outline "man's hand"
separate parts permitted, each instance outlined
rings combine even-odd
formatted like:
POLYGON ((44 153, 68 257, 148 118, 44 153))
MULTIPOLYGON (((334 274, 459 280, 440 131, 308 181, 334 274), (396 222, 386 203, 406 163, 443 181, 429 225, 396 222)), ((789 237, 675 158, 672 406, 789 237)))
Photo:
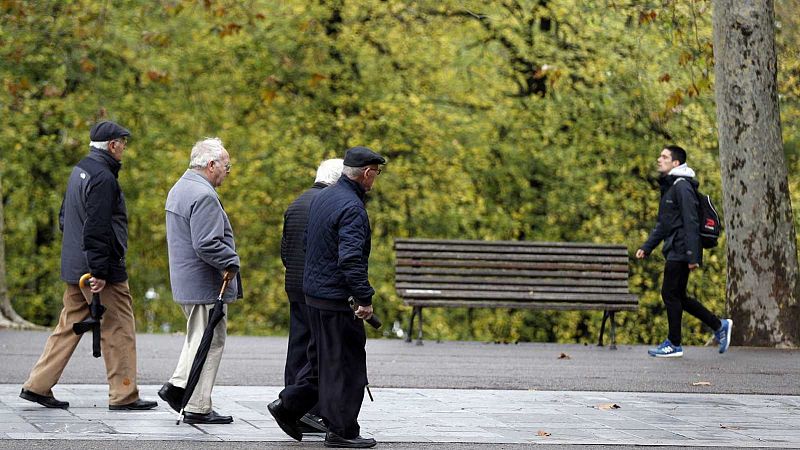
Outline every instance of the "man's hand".
POLYGON ((360 304, 355 312, 355 315, 359 318, 365 320, 369 319, 373 314, 373 309, 372 305, 366 306, 362 306, 360 304))
POLYGON ((223 273, 223 280, 229 281, 233 279, 238 272, 240 267, 233 265, 226 267, 223 273))
POLYGON ((106 282, 107 281, 93 277, 89 279, 89 281, 90 289, 92 293, 100 293, 104 288, 106 284, 106 282))
POLYGON ((688 263, 688 268, 691 272, 699 267, 699 264, 694 264, 690 263, 689 265, 688 263))
POLYGON ((638 249, 635 254, 635 257, 638 259, 643 259, 647 257, 647 256, 644 250, 642 249, 638 249))

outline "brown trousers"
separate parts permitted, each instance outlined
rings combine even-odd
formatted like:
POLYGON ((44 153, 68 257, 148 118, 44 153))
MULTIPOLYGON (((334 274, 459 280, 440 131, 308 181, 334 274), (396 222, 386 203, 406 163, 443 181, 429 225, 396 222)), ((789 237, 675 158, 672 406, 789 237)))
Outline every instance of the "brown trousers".
MULTIPOLYGON (((135 323, 132 306, 132 299, 127 281, 119 283, 108 284, 100 294, 101 302, 106 308, 101 320, 101 349, 105 364, 109 388, 109 405, 123 405, 139 400, 139 395, 136 378, 137 364, 136 356, 135 323)), ((53 387, 58 381, 81 338, 73 332, 72 325, 90 316, 89 305, 92 295, 89 289, 81 290, 78 285, 68 284, 63 299, 63 306, 57 326, 47 341, 42 355, 31 371, 30 375, 23 388, 37 394, 51 396, 53 387)))

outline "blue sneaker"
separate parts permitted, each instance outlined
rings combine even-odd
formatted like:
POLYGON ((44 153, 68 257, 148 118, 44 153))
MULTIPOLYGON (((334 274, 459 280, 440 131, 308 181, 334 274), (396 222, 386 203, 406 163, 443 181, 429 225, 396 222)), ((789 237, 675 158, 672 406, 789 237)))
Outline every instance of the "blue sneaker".
POLYGON ((683 356, 683 351, 681 346, 676 346, 671 343, 668 338, 664 342, 657 347, 653 349, 648 350, 648 355, 655 357, 679 357, 683 356))
POLYGON ((722 319, 721 322, 722 324, 719 330, 715 331, 715 336, 719 344, 719 354, 725 353, 728 349, 730 344, 730 336, 732 328, 732 319, 722 319))

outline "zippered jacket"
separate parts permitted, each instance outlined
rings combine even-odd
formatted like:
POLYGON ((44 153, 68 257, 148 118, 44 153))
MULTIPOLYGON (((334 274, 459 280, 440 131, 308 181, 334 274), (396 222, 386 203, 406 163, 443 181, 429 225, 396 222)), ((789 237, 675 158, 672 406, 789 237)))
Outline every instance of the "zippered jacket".
POLYGON ((364 204, 365 191, 359 184, 343 175, 337 183, 321 191, 311 202, 308 223, 306 230, 306 248, 303 290, 306 296, 306 304, 322 309, 339 310, 348 310, 347 301, 351 295, 356 304, 366 306, 372 304, 372 297, 375 292, 368 281, 368 262, 371 245, 371 230, 368 216, 364 204))
POLYGON ((290 301, 303 298, 303 277, 305 262, 305 232, 308 219, 308 214, 311 200, 327 186, 325 183, 317 182, 293 201, 284 213, 284 223, 281 242, 281 259, 286 270, 285 275, 285 291, 290 292, 298 292, 300 296, 290 296, 290 301))
POLYGON ((693 264, 702 264, 702 248, 699 233, 698 201, 696 192, 699 184, 694 178, 695 172, 684 164, 674 169, 670 173, 659 180, 661 192, 661 197, 656 224, 645 243, 640 247, 648 255, 663 241, 662 253, 667 261, 678 261, 693 264))
POLYGON ((106 151, 91 147, 90 153, 74 167, 71 173, 59 215, 59 226, 63 233, 61 260, 61 279, 70 284, 77 284, 83 273, 90 273, 95 277, 111 284, 128 280, 125 259, 127 248, 128 227, 125 199, 117 179, 121 164, 106 151))

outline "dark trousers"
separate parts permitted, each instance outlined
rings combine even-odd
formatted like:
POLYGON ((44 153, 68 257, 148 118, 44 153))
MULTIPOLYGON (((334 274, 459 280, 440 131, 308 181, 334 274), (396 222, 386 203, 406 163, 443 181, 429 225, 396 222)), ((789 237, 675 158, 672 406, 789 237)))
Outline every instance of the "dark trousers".
MULTIPOLYGON (((305 298, 303 292, 287 292, 290 302, 290 324, 287 353, 287 357, 284 374, 285 386, 289 386, 295 384, 299 378, 309 376, 307 372, 312 369, 309 364, 309 346, 312 346, 312 355, 316 355, 316 351, 308 318, 308 312, 305 302, 305 298)), ((318 405, 314 405, 308 412, 315 415, 319 415, 318 405)))
POLYGON ((321 310, 307 305, 308 317, 312 332, 312 343, 308 348, 309 364, 299 371, 296 382, 286 387, 279 395, 284 406, 298 417, 309 410, 318 400, 320 415, 326 422, 330 431, 342 437, 350 439, 359 435, 360 427, 357 420, 363 400, 365 387, 367 383, 365 346, 366 338, 363 322, 359 319, 355 319, 352 312, 321 310))
POLYGON ((303 293, 287 292, 290 302, 290 324, 288 341, 287 356, 284 374, 285 386, 287 386, 295 383, 298 373, 308 362, 307 351, 308 345, 311 339, 311 330, 308 323, 307 312, 303 293))
POLYGON ((684 310, 700 320, 716 332, 721 326, 721 320, 695 299, 687 296, 687 285, 690 272, 687 262, 667 261, 665 265, 661 295, 666 308, 669 327, 668 338, 673 345, 681 345, 681 339, 682 314, 684 310))

